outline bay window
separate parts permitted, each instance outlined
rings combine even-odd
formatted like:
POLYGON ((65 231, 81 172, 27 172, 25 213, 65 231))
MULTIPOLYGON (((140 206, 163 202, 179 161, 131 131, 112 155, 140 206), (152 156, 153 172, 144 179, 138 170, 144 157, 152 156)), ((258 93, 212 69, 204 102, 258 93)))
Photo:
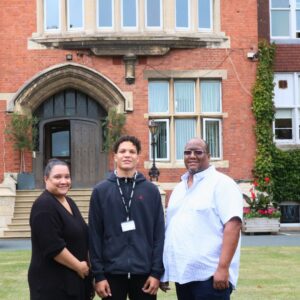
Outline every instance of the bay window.
POLYGON ((45 31, 56 31, 60 30, 60 0, 44 0, 44 25, 45 31))
POLYGON ((198 26, 199 30, 202 30, 207 31, 212 29, 212 1, 210 0, 198 0, 198 26))
POLYGON ((201 79, 180 79, 158 80, 149 80, 148 89, 149 118, 158 122, 160 128, 157 137, 156 159, 159 161, 182 161, 184 147, 188 140, 196 136, 200 136, 208 142, 212 159, 222 159, 222 124, 221 117, 222 113, 221 100, 221 80, 201 79))
POLYGON ((68 29, 70 30, 74 30, 83 29, 84 19, 83 20, 84 12, 84 0, 68 0, 67 4, 68 20, 68 29))
POLYGON ((97 5, 97 22, 98 28, 103 29, 113 29, 114 22, 113 22, 114 2, 113 0, 98 0, 97 5))
POLYGON ((122 5, 122 9, 121 7, 122 12, 121 17, 122 15, 122 28, 125 29, 137 29, 138 23, 137 25, 137 20, 138 4, 137 0, 123 0, 121 1, 122 5))
POLYGON ((146 4, 145 9, 146 9, 145 13, 146 21, 146 27, 149 28, 161 28, 162 10, 162 0, 146 0, 146 4))
POLYGON ((168 2, 161 0, 93 0, 89 1, 83 0, 39 0, 38 13, 42 18, 37 19, 44 24, 39 24, 47 34, 62 32, 84 30, 90 32, 112 31, 110 32, 131 31, 135 31, 139 33, 146 31, 154 31, 166 34, 166 29, 171 28, 182 35, 182 30, 190 33, 213 32, 220 33, 220 28, 213 28, 213 17, 219 17, 220 0, 172 0, 168 2), (86 20, 85 16, 90 16, 86 20))
POLYGON ((190 25, 189 23, 190 17, 190 0, 176 0, 175 7, 176 28, 181 29, 189 29, 190 25))

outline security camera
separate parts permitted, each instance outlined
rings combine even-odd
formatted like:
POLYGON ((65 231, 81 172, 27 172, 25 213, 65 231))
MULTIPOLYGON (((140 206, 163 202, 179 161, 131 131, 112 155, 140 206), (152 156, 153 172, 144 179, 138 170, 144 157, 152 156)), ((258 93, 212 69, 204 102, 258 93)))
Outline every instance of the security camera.
POLYGON ((258 58, 258 53, 256 52, 248 52, 247 54, 247 58, 253 60, 258 58))

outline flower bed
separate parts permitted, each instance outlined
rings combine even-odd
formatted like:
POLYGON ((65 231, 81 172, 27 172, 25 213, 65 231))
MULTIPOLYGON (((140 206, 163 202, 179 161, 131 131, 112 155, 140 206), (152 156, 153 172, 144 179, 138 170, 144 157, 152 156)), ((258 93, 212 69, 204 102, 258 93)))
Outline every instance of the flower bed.
POLYGON ((258 182, 254 181, 252 186, 250 190, 250 197, 244 195, 244 198, 248 205, 248 207, 244 207, 244 211, 243 216, 244 217, 242 231, 245 232, 278 232, 280 228, 280 210, 274 206, 273 197, 270 179, 267 176, 264 180, 264 186, 259 186, 258 182))

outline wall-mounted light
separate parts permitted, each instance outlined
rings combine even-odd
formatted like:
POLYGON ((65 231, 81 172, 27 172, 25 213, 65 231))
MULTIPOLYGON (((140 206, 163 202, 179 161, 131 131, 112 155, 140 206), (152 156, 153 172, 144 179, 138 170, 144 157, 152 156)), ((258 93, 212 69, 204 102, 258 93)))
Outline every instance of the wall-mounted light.
POLYGON ((137 59, 136 55, 132 54, 128 54, 123 57, 123 60, 125 64, 125 79, 128 84, 131 84, 135 82, 135 69, 136 59, 137 59))
POLYGON ((66 54, 66 60, 68 61, 72 61, 73 59, 73 55, 71 53, 67 53, 69 54, 66 54))

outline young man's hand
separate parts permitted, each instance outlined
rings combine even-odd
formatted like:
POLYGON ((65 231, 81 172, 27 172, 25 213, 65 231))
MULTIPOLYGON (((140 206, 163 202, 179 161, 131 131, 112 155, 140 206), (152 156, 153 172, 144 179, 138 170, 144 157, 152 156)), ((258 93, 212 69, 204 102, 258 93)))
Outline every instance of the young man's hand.
POLYGON ((142 289, 144 293, 147 293, 152 295, 156 295, 159 287, 159 280, 151 276, 149 276, 142 289))

